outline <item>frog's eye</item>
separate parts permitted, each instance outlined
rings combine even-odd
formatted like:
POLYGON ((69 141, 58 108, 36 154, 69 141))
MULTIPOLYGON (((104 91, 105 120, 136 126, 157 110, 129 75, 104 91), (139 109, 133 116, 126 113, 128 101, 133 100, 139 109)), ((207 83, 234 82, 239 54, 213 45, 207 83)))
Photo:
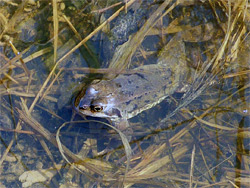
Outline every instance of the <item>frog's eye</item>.
POLYGON ((103 109, 103 107, 98 105, 95 105, 91 106, 91 109, 95 112, 101 112, 103 109))

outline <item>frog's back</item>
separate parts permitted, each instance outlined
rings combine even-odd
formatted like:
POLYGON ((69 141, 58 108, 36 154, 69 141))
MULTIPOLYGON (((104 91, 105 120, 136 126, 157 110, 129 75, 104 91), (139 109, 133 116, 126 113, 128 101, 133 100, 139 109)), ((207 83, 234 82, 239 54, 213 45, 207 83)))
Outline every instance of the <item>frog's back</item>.
POLYGON ((108 117, 114 121, 118 121, 121 119, 129 119, 146 110, 151 108, 176 91, 179 86, 186 67, 183 57, 179 57, 184 53, 184 44, 172 39, 169 43, 175 45, 168 45, 163 48, 159 54, 158 62, 155 64, 141 66, 133 70, 131 74, 121 74, 111 80, 102 80, 98 82, 94 82, 90 85, 82 99, 76 100, 76 104, 77 109, 81 109, 83 114, 99 117, 108 117))
POLYGON ((148 65, 142 66, 134 70, 138 73, 120 75, 110 82, 115 82, 119 86, 117 89, 117 103, 120 107, 119 108, 125 110, 127 115, 128 119, 140 113, 141 112, 150 108, 161 102, 163 100, 168 96, 174 93, 179 84, 179 78, 178 80, 179 75, 173 69, 168 66, 157 64, 152 65, 148 65))
POLYGON ((185 48, 180 36, 176 36, 160 51, 158 60, 156 64, 146 65, 133 69, 138 73, 132 74, 128 74, 120 75, 111 81, 116 83, 121 87, 117 88, 119 95, 117 103, 120 107, 119 108, 125 110, 127 115, 127 119, 139 114, 139 113, 152 107, 159 103, 167 97, 175 92, 179 86, 187 70, 185 58, 185 48))

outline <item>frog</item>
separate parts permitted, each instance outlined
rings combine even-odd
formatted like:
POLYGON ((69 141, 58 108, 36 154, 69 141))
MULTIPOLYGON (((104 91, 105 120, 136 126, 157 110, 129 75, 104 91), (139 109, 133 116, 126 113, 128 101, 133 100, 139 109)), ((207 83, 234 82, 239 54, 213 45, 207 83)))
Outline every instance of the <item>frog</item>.
POLYGON ((88 87, 84 88, 76 98, 73 105, 75 110, 82 115, 103 118, 108 118, 117 129, 124 130, 130 127, 128 120, 136 116, 142 112, 152 108, 174 93, 179 90, 182 84, 180 83, 185 79, 186 71, 186 67, 187 67, 184 55, 185 48, 184 43, 179 37, 173 37, 169 43, 163 47, 158 55, 157 62, 153 64, 143 65, 136 68, 130 73, 120 74, 114 78, 109 80, 94 80, 88 87))

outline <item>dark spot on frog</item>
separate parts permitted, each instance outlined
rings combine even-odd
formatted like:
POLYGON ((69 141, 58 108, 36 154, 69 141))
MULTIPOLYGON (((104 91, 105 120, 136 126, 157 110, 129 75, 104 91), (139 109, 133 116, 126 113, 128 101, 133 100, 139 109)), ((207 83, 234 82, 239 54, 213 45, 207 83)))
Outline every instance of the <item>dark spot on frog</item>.
POLYGON ((135 110, 139 107, 138 106, 137 104, 134 104, 133 110, 135 110))
POLYGON ((115 84, 117 87, 121 87, 123 86, 119 83, 115 83, 115 84))
POLYGON ((141 100, 142 98, 142 96, 140 96, 136 97, 137 100, 141 100))
POLYGON ((122 91, 123 95, 126 95, 127 97, 131 97, 135 94, 131 91, 122 91))
POLYGON ((151 89, 152 88, 148 85, 146 85, 142 88, 146 91, 150 91, 151 89))
POLYGON ((137 76, 143 79, 147 80, 143 74, 137 73, 136 74, 137 76))
POLYGON ((126 102, 127 107, 129 105, 131 101, 127 101, 129 102, 126 102))

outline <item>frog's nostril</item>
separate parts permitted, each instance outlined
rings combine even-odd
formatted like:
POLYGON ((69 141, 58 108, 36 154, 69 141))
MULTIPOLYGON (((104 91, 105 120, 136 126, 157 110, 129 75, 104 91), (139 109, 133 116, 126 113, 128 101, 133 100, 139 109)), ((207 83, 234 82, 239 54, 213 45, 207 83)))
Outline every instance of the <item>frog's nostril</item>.
POLYGON ((86 105, 82 105, 84 106, 79 106, 79 109, 81 110, 85 110, 89 107, 86 105))

